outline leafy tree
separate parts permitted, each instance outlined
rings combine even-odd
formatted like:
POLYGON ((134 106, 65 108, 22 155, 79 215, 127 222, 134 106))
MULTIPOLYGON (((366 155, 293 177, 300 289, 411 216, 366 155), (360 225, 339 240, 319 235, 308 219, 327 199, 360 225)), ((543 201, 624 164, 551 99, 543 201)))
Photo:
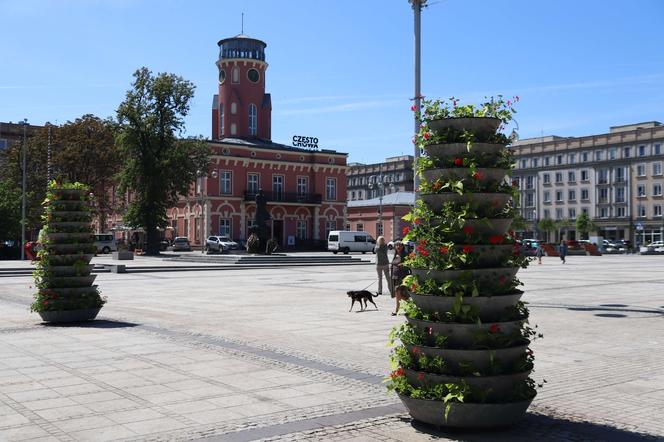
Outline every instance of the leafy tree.
POLYGON ((563 236, 562 231, 572 226, 572 222, 568 219, 561 219, 556 221, 555 220, 555 225, 558 230, 558 238, 562 240, 563 236))
POLYGON ((114 209, 109 195, 115 182, 113 177, 119 172, 121 165, 121 159, 114 138, 114 122, 108 119, 104 120, 90 114, 86 114, 72 122, 70 121, 56 129, 52 135, 53 169, 55 179, 65 179, 71 182, 81 182, 89 185, 94 194, 95 211, 99 221, 100 230, 105 231, 107 214, 114 209))
POLYGON ((12 181, 5 179, 0 181, 0 240, 7 240, 5 239, 18 240, 21 236, 21 213, 22 195, 21 188, 16 186, 12 181))
POLYGON ((133 196, 124 219, 130 225, 144 228, 147 237, 146 254, 159 255, 159 242, 158 227, 165 227, 167 223, 166 210, 176 202, 179 194, 186 194, 194 181, 198 170, 207 170, 209 159, 209 147, 202 139, 178 139, 184 128, 184 118, 189 112, 189 103, 193 96, 195 87, 192 83, 172 74, 163 73, 153 76, 150 70, 144 67, 134 72, 134 82, 117 111, 119 127, 116 141, 125 162, 120 173, 120 192, 130 191, 133 196))
POLYGON ((544 218, 539 221, 538 226, 539 230, 546 232, 547 240, 547 242, 551 242, 549 236, 550 236, 550 232, 555 231, 557 228, 556 222, 552 219, 548 218, 544 218))
POLYGON ((576 221, 576 230, 583 236, 587 237, 589 232, 598 230, 598 226, 591 220, 585 212, 583 212, 577 216, 576 221))

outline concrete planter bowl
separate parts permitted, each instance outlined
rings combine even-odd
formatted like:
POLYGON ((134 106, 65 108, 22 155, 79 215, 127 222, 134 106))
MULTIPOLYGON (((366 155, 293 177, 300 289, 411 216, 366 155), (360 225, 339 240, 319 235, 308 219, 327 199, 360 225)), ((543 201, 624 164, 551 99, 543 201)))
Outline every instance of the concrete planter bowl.
POLYGON ((451 193, 442 193, 438 194, 424 194, 420 195, 420 199, 433 211, 440 211, 445 203, 450 203, 463 204, 467 203, 476 204, 484 206, 488 206, 495 210, 501 210, 506 207, 511 199, 511 195, 506 193, 467 193, 463 194, 451 193))
POLYGON ((89 264, 94 255, 92 254, 65 254, 61 255, 52 255, 47 258, 52 264, 56 264, 58 266, 70 266, 75 263, 79 261, 89 264))
POLYGON ((423 147, 428 156, 433 157, 462 157, 471 154, 480 154, 497 155, 501 153, 505 147, 503 144, 477 143, 472 143, 469 150, 467 143, 451 143, 447 144, 432 144, 423 147))
POLYGON ((442 384, 458 384, 462 382, 467 383, 470 387, 488 391, 487 401, 493 401, 500 400, 501 397, 509 396, 519 384, 523 383, 529 376, 531 372, 531 370, 519 373, 493 376, 459 376, 441 375, 417 371, 410 369, 405 369, 405 375, 411 385, 418 386, 422 386, 442 384))
POLYGON ((63 239, 77 239, 84 240, 81 242, 88 242, 92 240, 92 234, 87 232, 76 232, 66 233, 50 233, 46 235, 47 238, 56 242, 63 239))
MULTIPOLYGON (((483 219, 466 219, 462 228, 468 228, 472 229, 473 235, 487 238, 491 236, 504 236, 508 231, 512 223, 512 219, 498 218, 487 218, 483 219)), ((436 226, 442 222, 438 220, 433 220, 428 223, 432 226, 436 226)), ((456 235, 460 238, 465 238, 465 233, 460 232, 456 235)))
POLYGON ((89 227, 92 223, 88 221, 58 221, 56 222, 49 222, 49 225, 59 228, 64 227, 62 228, 73 227, 71 228, 89 227))
POLYGON ((47 244, 43 247, 50 251, 67 252, 72 253, 91 248, 90 247, 91 243, 86 243, 61 244, 47 244))
POLYGON ((57 323, 67 323, 82 322, 95 319, 101 308, 96 308, 94 309, 64 310, 56 311, 41 311, 39 314, 44 322, 57 323))
POLYGON ((441 283, 449 281, 457 281, 464 278, 471 278, 477 281, 480 288, 487 286, 494 285, 498 282, 505 281, 511 281, 516 275, 519 269, 518 267, 498 267, 496 268, 470 269, 466 270, 436 270, 411 268, 412 274, 422 278, 432 278, 441 283))
POLYGON ((66 297, 77 296, 87 294, 93 294, 97 293, 97 285, 91 285, 93 286, 79 287, 68 287, 50 288, 40 289, 40 292, 45 292, 45 291, 58 293, 57 294, 62 297, 66 297))
POLYGON ((460 364, 466 365, 470 364, 473 368, 482 372, 486 372, 491 368, 492 364, 499 364, 504 367, 512 368, 518 362, 523 359, 526 355, 528 343, 506 348, 494 349, 453 349, 423 346, 406 346, 408 350, 411 354, 421 354, 431 358, 439 356, 445 360, 448 366, 453 373, 460 373, 460 364), (417 352, 413 351, 417 347, 417 352))
MULTIPOLYGON (((520 292, 515 294, 490 296, 463 297, 462 301, 462 305, 470 305, 478 310, 481 321, 496 321, 509 308, 515 307, 524 293, 520 292)), ((455 297, 411 294, 411 298, 417 307, 425 313, 444 312, 450 311, 453 307, 456 301, 455 297)))
POLYGON ((464 179, 469 181, 474 180, 478 181, 483 186, 493 186, 504 182, 507 175, 507 170, 500 168, 477 168, 476 170, 479 175, 477 179, 471 176, 472 172, 470 168, 441 168, 439 169, 429 169, 422 172, 422 175, 425 180, 430 183, 434 182, 439 179, 450 180, 459 180, 464 179))
POLYGON ((506 245, 458 245, 454 247, 457 252, 462 252, 464 247, 471 247, 472 249, 471 255, 473 265, 477 268, 483 268, 496 267, 504 264, 508 258, 513 254, 513 246, 508 244, 506 245))
POLYGON ((57 196, 59 196, 62 198, 58 201, 65 199, 66 200, 81 200, 86 195, 86 191, 82 189, 50 189, 50 192, 57 196))
POLYGON ((78 268, 71 266, 49 266, 48 272, 52 275, 57 277, 62 276, 88 276, 94 268, 94 265, 85 265, 78 268))
POLYGON ((414 419, 438 427, 473 428, 487 428, 511 426, 519 422, 524 416, 533 399, 510 403, 452 403, 446 418, 446 404, 441 401, 415 399, 402 395, 398 395, 414 419))
POLYGON ((462 323, 429 321, 409 318, 407 316, 407 321, 418 330, 425 332, 430 331, 437 335, 442 335, 446 336, 448 345, 455 347, 467 346, 474 342, 475 336, 478 332, 482 332, 489 333, 490 328, 498 325, 500 333, 509 334, 521 329, 526 320, 526 318, 517 321, 478 323, 462 323))
POLYGON ((428 124, 430 129, 436 133, 448 129, 459 131, 463 131, 465 130, 474 132, 477 137, 487 137, 496 133, 501 123, 501 120, 497 118, 483 117, 473 117, 469 118, 447 118, 430 121, 428 124))
POLYGON ((88 275, 86 276, 64 276, 50 277, 46 278, 46 282, 48 283, 51 288, 89 288, 93 283, 97 276, 98 275, 88 275))

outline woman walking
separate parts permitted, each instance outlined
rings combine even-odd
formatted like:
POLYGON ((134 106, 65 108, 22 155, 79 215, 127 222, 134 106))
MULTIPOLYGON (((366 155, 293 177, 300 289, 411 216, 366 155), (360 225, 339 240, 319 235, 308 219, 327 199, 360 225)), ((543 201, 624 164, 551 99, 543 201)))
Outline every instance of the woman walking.
POLYGON ((382 286, 383 274, 388 285, 388 289, 391 293, 389 266, 389 261, 387 253, 387 247, 384 236, 380 236, 377 239, 376 244, 374 251, 376 254, 376 268, 378 279, 378 290, 377 294, 380 295, 382 294, 382 286))
MULTIPOLYGON (((395 252, 390 264, 392 291, 392 297, 396 297, 396 290, 401 284, 408 271, 403 267, 402 263, 407 255, 405 250, 404 245, 400 240, 395 243, 395 252)), ((402 296, 398 296, 396 300, 396 304, 395 311, 391 314, 394 316, 398 313, 399 305, 402 296)))
POLYGON ((562 264, 565 264, 568 251, 568 247, 566 241, 562 239, 559 248, 559 253, 562 264))

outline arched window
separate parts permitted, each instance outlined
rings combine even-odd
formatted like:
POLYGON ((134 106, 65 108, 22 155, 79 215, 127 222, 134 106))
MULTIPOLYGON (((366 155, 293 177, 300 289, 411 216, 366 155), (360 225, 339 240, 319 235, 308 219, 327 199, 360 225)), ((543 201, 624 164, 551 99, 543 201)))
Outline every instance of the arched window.
POLYGON ((224 120, 224 104, 222 103, 220 103, 220 136, 224 136, 225 135, 224 120))
POLYGON ((236 135, 237 130, 236 125, 235 123, 231 123, 230 132, 231 130, 231 135, 236 135))
POLYGON ((256 135, 257 131, 257 109, 256 107, 253 103, 249 105, 249 131, 250 135, 256 135))
POLYGON ((237 104, 234 102, 232 102, 231 105, 231 114, 235 115, 237 112, 237 104))
POLYGON ((233 67, 232 74, 232 83, 239 83, 239 78, 240 76, 239 69, 236 65, 236 67, 233 67))

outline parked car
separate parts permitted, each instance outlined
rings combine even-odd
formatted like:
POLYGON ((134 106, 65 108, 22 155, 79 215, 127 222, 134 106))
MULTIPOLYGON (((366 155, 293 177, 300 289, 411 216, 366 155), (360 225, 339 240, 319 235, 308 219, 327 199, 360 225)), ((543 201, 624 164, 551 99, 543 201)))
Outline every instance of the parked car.
POLYGON ((328 250, 335 254, 342 252, 347 255, 350 252, 362 252, 363 254, 367 252, 373 252, 376 241, 367 232, 353 231, 330 231, 328 238, 328 250))
POLYGON ((613 242, 609 240, 604 239, 603 242, 603 247, 605 252, 612 253, 621 253, 625 251, 625 248, 622 243, 618 242, 613 242))
POLYGON ((172 250, 175 251, 192 251, 191 246, 187 237, 176 237, 173 242, 172 250))
POLYGON ((239 249, 239 244, 231 239, 230 237, 226 236, 218 236, 225 249, 235 250, 239 249))
POLYGON ((108 254, 108 253, 117 251, 118 249, 116 241, 114 235, 110 233, 106 233, 102 234, 94 234, 94 244, 96 247, 98 253, 108 254))
POLYGON ((206 245, 206 250, 209 251, 222 253, 227 250, 235 250, 239 248, 239 245, 226 236, 211 236, 207 238, 206 245))
POLYGON ((171 245, 169 240, 165 238, 164 238, 160 240, 160 242, 159 247, 160 251, 166 251, 170 245, 171 245))

